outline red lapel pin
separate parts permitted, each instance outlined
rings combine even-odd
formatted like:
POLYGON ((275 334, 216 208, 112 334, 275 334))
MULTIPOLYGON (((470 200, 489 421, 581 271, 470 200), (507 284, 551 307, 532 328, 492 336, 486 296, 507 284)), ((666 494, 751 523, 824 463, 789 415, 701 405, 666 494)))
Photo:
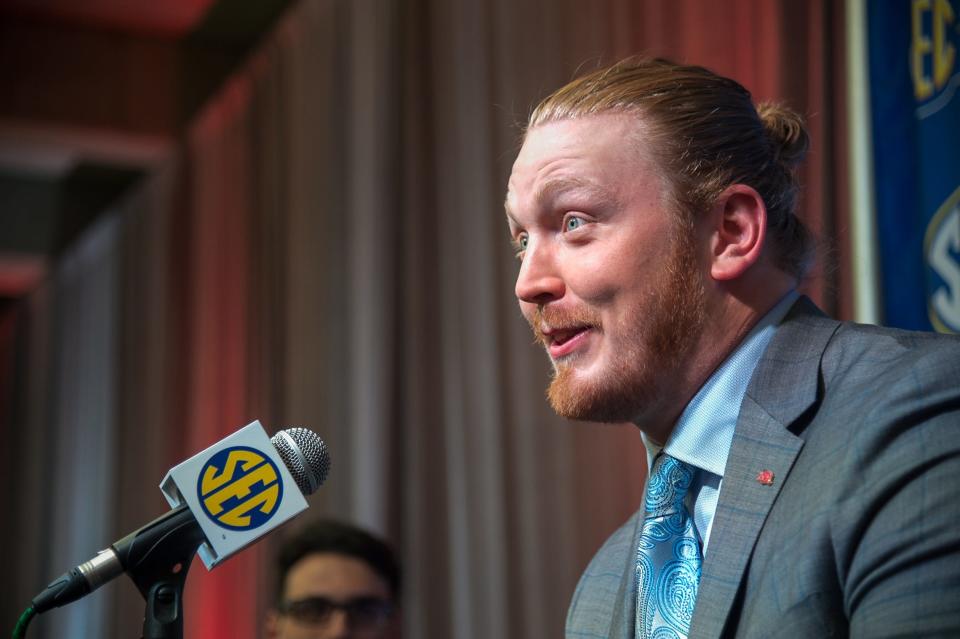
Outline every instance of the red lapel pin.
POLYGON ((756 481, 762 485, 769 486, 773 484, 774 480, 774 474, 770 469, 765 469, 760 471, 756 477, 756 481))

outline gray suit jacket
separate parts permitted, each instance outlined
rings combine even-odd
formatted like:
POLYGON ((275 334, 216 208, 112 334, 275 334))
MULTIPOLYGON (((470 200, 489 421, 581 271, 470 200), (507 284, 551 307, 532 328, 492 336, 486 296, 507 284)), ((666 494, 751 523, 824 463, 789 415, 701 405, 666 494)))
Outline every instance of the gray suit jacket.
MULTIPOLYGON (((742 404, 724 476, 689 637, 960 637, 960 339, 843 323, 825 317, 807 298, 801 298, 787 315, 756 368, 742 404), (761 470, 773 471, 773 485, 764 485, 755 479, 761 470)), ((632 638, 635 610, 634 560, 643 512, 638 512, 606 542, 585 571, 574 595, 567 619, 567 636, 632 638)))

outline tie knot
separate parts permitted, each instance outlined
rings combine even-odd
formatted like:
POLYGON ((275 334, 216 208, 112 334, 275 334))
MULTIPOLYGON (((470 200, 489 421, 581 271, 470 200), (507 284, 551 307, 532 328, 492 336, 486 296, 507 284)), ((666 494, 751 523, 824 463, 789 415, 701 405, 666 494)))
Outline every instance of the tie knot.
POLYGON ((645 508, 649 516, 657 516, 677 511, 683 507, 683 501, 692 481, 694 474, 694 468, 662 452, 655 461, 647 487, 645 508))

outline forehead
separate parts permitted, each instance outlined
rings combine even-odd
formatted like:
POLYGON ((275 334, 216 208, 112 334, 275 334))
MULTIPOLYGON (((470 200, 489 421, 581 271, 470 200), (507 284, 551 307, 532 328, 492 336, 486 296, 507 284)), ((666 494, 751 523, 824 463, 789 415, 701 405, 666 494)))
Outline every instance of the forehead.
POLYGON ((529 204, 531 200, 542 200, 556 189, 600 192, 619 199, 639 183, 657 179, 653 169, 645 127, 635 114, 601 114, 540 124, 528 131, 513 167, 508 186, 506 201, 507 211, 529 204))
POLYGON ((363 560, 345 555, 324 552, 308 554, 294 564, 288 572, 284 581, 284 598, 294 600, 310 596, 321 596, 336 600, 342 600, 358 597, 375 597, 387 599, 391 598, 388 584, 363 560))

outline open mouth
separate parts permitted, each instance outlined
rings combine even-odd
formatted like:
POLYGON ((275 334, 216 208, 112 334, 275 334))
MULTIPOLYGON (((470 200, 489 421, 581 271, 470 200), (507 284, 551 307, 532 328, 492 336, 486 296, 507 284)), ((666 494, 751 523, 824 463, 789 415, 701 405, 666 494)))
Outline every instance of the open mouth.
POLYGON ((554 359, 560 358, 570 354, 580 347, 591 331, 592 327, 587 325, 574 326, 561 328, 552 328, 543 332, 548 351, 554 359))
POLYGON ((554 330, 547 336, 551 345, 561 346, 575 338, 578 335, 590 329, 588 326, 579 326, 570 328, 554 330))

